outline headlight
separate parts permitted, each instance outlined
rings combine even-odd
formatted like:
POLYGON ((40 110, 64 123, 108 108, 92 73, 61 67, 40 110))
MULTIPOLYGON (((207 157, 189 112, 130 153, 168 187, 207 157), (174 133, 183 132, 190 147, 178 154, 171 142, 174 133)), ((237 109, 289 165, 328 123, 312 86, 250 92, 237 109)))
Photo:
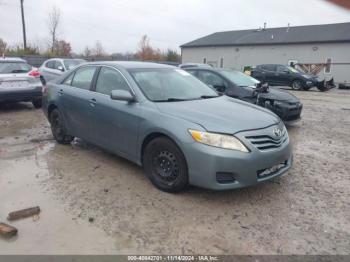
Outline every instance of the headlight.
POLYGON ((232 135, 226 135, 206 132, 193 130, 189 130, 189 132, 194 140, 200 143, 215 147, 223 148, 226 149, 237 150, 243 152, 250 152, 247 148, 242 142, 232 135))
POLYGON ((309 79, 312 77, 308 75, 302 75, 304 78, 309 79))

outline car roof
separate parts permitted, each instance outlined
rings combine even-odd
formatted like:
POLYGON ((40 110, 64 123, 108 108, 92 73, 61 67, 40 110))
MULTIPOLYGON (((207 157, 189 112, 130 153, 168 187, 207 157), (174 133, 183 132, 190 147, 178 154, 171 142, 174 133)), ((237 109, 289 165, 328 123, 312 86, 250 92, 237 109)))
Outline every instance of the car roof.
POLYGON ((177 68, 177 67, 169 65, 157 63, 148 62, 144 62, 124 61, 99 61, 97 62, 89 62, 84 64, 84 65, 88 64, 105 65, 111 66, 122 67, 125 69, 172 69, 177 68))
POLYGON ((0 57, 0 62, 20 62, 27 63, 27 61, 21 58, 15 57, 7 57, 3 58, 5 57, 0 57))

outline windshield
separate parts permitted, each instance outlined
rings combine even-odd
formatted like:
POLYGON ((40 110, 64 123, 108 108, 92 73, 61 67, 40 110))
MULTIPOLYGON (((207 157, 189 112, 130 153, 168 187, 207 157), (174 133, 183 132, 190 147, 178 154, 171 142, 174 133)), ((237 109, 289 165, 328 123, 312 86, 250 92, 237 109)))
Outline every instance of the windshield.
POLYGON ((85 60, 75 59, 66 59, 63 61, 66 68, 68 70, 72 69, 78 65, 85 62, 83 61, 85 60))
POLYGON ((223 70, 219 72, 223 73, 221 74, 223 75, 236 85, 239 86, 255 86, 260 82, 254 78, 247 75, 241 72, 232 70, 223 70))
POLYGON ((0 74, 20 73, 26 73, 30 71, 31 71, 32 67, 29 65, 23 62, 0 62, 0 74))
POLYGON ((131 71, 131 74, 146 97, 150 100, 156 102, 173 101, 192 100, 206 98, 217 97, 218 95, 215 91, 187 72, 179 69, 151 69, 149 70, 135 70, 131 71))

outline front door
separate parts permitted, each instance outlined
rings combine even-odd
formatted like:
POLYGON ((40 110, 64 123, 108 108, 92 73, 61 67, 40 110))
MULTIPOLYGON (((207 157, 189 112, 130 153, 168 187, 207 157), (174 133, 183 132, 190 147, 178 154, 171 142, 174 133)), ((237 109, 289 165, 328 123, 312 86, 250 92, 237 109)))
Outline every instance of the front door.
POLYGON ((101 146, 126 157, 134 158, 136 154, 138 132, 138 128, 141 118, 139 108, 139 103, 135 102, 132 103, 124 101, 112 100, 110 97, 112 90, 124 90, 131 91, 130 87, 122 74, 117 69, 110 67, 102 67, 98 75, 95 88, 94 97, 96 104, 94 108, 92 117, 93 125, 92 131, 97 143, 101 146))

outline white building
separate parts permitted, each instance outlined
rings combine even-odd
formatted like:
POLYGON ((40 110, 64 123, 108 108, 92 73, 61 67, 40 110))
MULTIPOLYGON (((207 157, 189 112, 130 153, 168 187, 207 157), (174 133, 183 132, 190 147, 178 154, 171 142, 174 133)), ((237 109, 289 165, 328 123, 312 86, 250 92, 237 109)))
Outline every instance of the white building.
POLYGON ((182 63, 205 63, 210 64, 215 67, 223 67, 234 68, 242 71, 247 67, 253 67, 259 64, 289 64, 292 62, 308 69, 321 77, 329 78, 334 77, 335 82, 350 82, 350 23, 340 23, 338 24, 330 24, 292 27, 274 28, 269 28, 235 31, 218 32, 190 42, 181 46, 182 54, 182 63))

